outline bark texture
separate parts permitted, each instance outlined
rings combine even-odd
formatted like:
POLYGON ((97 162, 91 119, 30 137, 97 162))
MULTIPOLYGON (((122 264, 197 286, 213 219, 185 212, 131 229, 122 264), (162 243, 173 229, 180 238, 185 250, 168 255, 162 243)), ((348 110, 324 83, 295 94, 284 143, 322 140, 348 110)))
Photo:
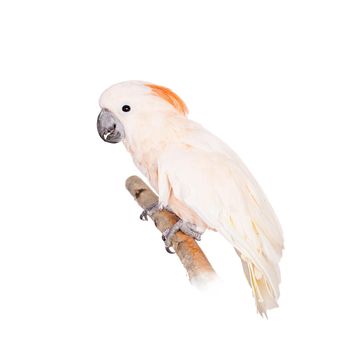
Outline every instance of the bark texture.
MULTIPOLYGON (((217 278, 216 274, 208 260, 195 240, 179 231, 173 236, 172 243, 172 247, 187 271, 191 283, 199 287, 205 286, 209 282, 213 281, 217 278)), ((142 209, 150 208, 154 203, 158 203, 158 197, 138 176, 131 176, 126 181, 126 187, 142 209)), ((151 217, 159 231, 163 232, 168 228, 172 227, 179 219, 176 215, 166 210, 159 211, 156 211, 151 217)))

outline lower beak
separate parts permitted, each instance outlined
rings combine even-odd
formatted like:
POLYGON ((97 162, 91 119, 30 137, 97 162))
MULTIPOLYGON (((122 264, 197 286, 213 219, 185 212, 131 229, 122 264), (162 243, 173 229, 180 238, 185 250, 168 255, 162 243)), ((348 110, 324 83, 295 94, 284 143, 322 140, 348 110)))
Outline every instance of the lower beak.
POLYGON ((105 142, 113 143, 117 143, 121 141, 125 137, 125 133, 124 128, 119 119, 111 112, 105 109, 102 109, 98 117, 97 122, 97 129, 100 136, 105 142))

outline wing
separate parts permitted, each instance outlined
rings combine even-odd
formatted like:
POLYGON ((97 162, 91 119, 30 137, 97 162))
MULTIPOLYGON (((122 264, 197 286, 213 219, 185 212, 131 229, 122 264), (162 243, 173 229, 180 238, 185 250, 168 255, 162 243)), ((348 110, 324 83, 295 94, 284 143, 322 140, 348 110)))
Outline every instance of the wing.
POLYGON ((158 162, 159 188, 160 201, 166 205, 171 194, 200 217, 208 226, 220 232, 238 251, 243 263, 244 270, 251 285, 257 301, 258 310, 263 313, 267 308, 277 306, 275 301, 279 295, 280 275, 278 265, 283 247, 283 241, 281 228, 271 206, 256 181, 236 154, 217 138, 204 129, 199 128, 187 136, 177 144, 170 145, 163 153, 158 162))

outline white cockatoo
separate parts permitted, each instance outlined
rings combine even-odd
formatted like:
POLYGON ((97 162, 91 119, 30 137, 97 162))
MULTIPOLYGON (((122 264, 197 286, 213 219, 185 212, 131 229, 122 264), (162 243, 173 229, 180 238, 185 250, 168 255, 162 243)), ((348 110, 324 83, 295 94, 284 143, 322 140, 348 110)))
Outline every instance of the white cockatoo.
POLYGON ((139 81, 127 81, 112 86, 104 91, 100 99, 101 112, 97 121, 98 132, 104 141, 114 143, 122 141, 139 169, 148 180, 159 196, 159 207, 167 207, 182 219, 173 228, 164 233, 168 246, 172 234, 179 229, 197 239, 207 229, 220 232, 235 249, 242 261, 244 272, 250 284, 256 301, 257 309, 260 314, 266 314, 266 310, 277 306, 279 294, 280 273, 278 264, 282 254, 283 244, 282 230, 275 214, 264 194, 254 178, 238 156, 221 140, 197 123, 187 118, 188 111, 184 102, 168 88, 139 81))

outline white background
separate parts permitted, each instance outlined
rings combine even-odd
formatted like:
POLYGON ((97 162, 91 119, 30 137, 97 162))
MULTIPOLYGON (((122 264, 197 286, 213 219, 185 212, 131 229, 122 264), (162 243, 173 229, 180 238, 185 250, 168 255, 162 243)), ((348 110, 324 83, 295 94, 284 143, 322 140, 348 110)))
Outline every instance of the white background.
POLYGON ((2 1, 0 7, 1 59, 0 84, 1 123, 0 132, 1 171, 0 206, 0 345, 1 349, 261 349, 330 348, 349 349, 349 236, 349 168, 350 56, 349 51, 350 15, 347 1, 115 1, 2 1), (206 233, 201 245, 222 279, 222 289, 204 296, 193 290, 177 257, 165 253, 160 236, 152 224, 139 221, 140 209, 124 188, 125 178, 137 172, 123 146, 103 143, 96 132, 96 118, 99 112, 98 99, 103 90, 113 83, 131 79, 145 80, 170 87, 187 102, 191 117, 225 140, 243 159, 261 184, 277 213, 284 229, 286 247, 281 264, 282 276, 280 308, 270 312, 268 321, 257 316, 251 293, 233 249, 217 233, 206 233))

